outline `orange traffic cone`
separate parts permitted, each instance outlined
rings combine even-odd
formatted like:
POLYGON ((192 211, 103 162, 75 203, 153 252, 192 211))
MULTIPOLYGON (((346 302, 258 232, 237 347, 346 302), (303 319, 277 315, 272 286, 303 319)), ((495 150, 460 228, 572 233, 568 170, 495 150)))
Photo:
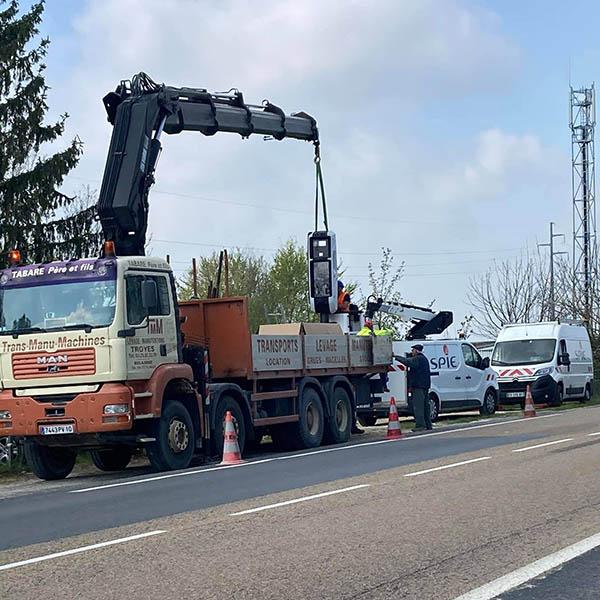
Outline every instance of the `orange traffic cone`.
POLYGON ((241 457, 241 454, 231 412, 227 410, 225 421, 224 443, 223 452, 223 459, 220 465, 232 465, 244 462, 241 457))
POLYGON ((523 416, 526 417, 535 417, 536 415, 535 404, 534 406, 533 398, 531 392, 530 385, 527 385, 526 392, 524 411, 523 416))
POLYGON ((391 397, 390 402, 387 436, 385 437, 395 439, 400 438, 402 435, 398 417, 398 414, 394 397, 391 397))

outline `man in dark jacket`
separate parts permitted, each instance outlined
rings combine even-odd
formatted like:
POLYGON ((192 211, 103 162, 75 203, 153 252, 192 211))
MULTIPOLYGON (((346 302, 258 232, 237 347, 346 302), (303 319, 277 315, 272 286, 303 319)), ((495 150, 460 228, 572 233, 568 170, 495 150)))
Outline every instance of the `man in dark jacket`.
POLYGON ((420 344, 415 344, 411 349, 411 356, 407 358, 395 356, 398 361, 409 368, 408 375, 408 387, 411 392, 413 409, 415 420, 415 427, 412 431, 417 431, 432 430, 432 425, 429 404, 429 390, 431 381, 429 361, 426 356, 422 353, 424 347, 420 344))

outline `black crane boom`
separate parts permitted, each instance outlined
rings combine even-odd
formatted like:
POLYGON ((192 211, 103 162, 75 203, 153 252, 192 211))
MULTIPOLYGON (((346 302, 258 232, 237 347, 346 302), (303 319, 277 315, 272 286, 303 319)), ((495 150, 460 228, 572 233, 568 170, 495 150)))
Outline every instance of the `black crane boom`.
POLYGON ((316 119, 303 112, 287 115, 277 106, 267 101, 260 106, 245 103, 242 93, 236 90, 220 94, 194 88, 177 88, 154 83, 146 74, 140 73, 128 81, 124 81, 103 99, 109 122, 114 125, 97 208, 105 239, 114 241, 117 255, 144 255, 148 217, 148 197, 161 147, 161 133, 177 134, 183 131, 197 131, 207 136, 222 132, 237 133, 243 137, 259 134, 279 140, 290 138, 319 143, 316 119))

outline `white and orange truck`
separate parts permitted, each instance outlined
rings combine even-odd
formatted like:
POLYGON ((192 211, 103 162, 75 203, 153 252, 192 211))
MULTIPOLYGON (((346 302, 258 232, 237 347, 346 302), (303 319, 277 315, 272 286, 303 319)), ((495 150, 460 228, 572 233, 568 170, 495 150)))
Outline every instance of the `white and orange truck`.
MULTIPOLYGON (((0 273, 0 435, 22 438, 26 458, 36 476, 45 479, 65 478, 72 470, 79 450, 90 450, 95 465, 105 471, 125 469, 136 448, 144 448, 153 467, 158 470, 187 468, 195 454, 216 455, 222 450, 224 414, 233 413, 241 448, 268 433, 281 448, 308 448, 349 439, 355 408, 383 390, 379 374, 387 370, 392 358, 391 339, 348 336, 333 322, 265 326, 253 336, 248 324, 247 299, 238 297, 178 302, 173 272, 166 260, 144 256, 149 192, 161 147, 160 134, 194 130, 210 136, 219 131, 268 135, 278 139, 289 137, 319 143, 315 119, 304 113, 288 116, 268 102, 261 106, 246 105, 240 92, 212 94, 203 89, 175 88, 155 84, 143 73, 122 84, 104 99, 113 132, 97 209, 105 239, 100 257, 27 265, 13 252, 11 265, 0 273)), ((335 254, 320 251, 321 262, 311 277, 311 293, 324 322, 333 307, 337 288, 335 254)), ((319 247, 327 249, 328 232, 322 232, 319 247)))

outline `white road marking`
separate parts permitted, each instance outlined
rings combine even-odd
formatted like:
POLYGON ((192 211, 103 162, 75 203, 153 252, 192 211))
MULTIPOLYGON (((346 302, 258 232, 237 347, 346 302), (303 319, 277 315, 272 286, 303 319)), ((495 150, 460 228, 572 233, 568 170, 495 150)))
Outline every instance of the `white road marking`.
POLYGON ((21 561, 0 565, 0 571, 7 570, 27 565, 32 564, 80 553, 92 550, 106 547, 126 542, 166 533, 166 530, 156 530, 144 533, 99 543, 59 552, 21 561))
POLYGON ((482 457, 445 465, 432 468, 404 474, 404 477, 411 477, 452 468, 491 459, 490 455, 482 457))
POLYGON ((68 493, 82 493, 140 484, 172 478, 202 474, 225 469, 247 467, 276 461, 302 458, 325 453, 345 451, 369 446, 425 439, 431 437, 492 427, 501 426, 514 423, 523 423, 527 424, 539 419, 563 416, 565 412, 537 416, 526 419, 521 418, 458 428, 449 430, 434 431, 430 433, 403 437, 395 439, 387 439, 316 450, 300 453, 255 460, 251 460, 235 465, 224 465, 153 476, 140 479, 129 480, 68 491, 68 493))
POLYGON ((513 453, 518 453, 527 451, 540 448, 554 445, 567 442, 573 440, 573 438, 563 438, 565 439, 556 440, 549 442, 538 444, 531 446, 512 450, 513 453))
POLYGON ((353 486, 330 491, 307 496, 254 508, 232 513, 228 516, 237 516, 249 514, 298 503, 317 499, 364 488, 370 487, 370 484, 361 484, 353 486))
POLYGON ((501 594, 517 587, 595 548, 600 546, 600 532, 581 541, 540 559, 482 586, 460 596, 454 600, 490 600, 501 594))
POLYGON ((71 490, 67 493, 80 493, 112 488, 140 484, 155 481, 179 477, 200 474, 209 472, 246 466, 250 464, 260 464, 264 462, 271 462, 272 459, 265 459, 255 461, 242 463, 231 465, 220 465, 213 467, 188 471, 185 471, 150 477, 134 480, 129 480, 122 482, 101 485, 82 489, 71 490))
POLYGON ((589 433, 588 436, 596 436, 600 435, 600 432, 596 432, 592 433, 589 433))

